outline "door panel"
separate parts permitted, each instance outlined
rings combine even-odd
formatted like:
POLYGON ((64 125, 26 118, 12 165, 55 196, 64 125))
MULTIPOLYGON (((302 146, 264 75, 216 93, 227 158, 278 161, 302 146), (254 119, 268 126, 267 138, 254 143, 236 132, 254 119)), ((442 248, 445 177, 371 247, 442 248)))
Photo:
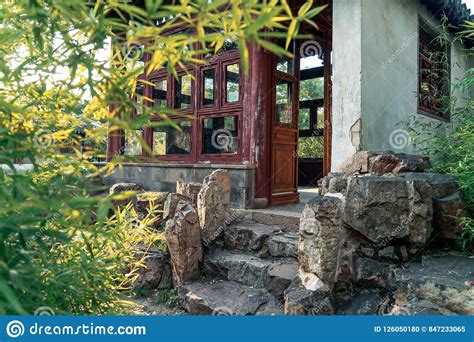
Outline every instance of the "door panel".
POLYGON ((299 195, 297 187, 298 168, 298 157, 297 153, 298 139, 298 107, 299 85, 298 75, 299 73, 299 59, 280 61, 276 58, 275 60, 276 66, 274 70, 273 81, 273 106, 271 142, 272 148, 271 174, 272 176, 270 205, 277 205, 295 203, 299 202, 299 195), (287 67, 283 69, 282 65, 287 67))

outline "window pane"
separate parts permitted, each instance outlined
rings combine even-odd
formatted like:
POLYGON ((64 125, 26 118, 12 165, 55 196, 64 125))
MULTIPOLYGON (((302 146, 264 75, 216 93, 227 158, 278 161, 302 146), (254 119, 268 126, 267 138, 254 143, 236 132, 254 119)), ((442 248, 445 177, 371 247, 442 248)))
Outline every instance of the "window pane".
MULTIPOLYGON (((294 58, 292 58, 285 56, 281 56, 283 57, 279 57, 276 68, 279 71, 293 75, 295 73, 294 58)), ((295 53, 295 44, 293 40, 288 48, 288 51, 294 55, 295 53)), ((278 43, 282 48, 285 48, 285 44, 286 44, 283 40, 278 43)))
POLYGON ((291 124, 292 122, 292 85, 290 82, 283 80, 278 80, 276 87, 276 122, 280 123, 291 124))
POLYGON ((188 121, 178 122, 178 124, 181 130, 176 129, 175 127, 167 126, 153 127, 153 155, 172 155, 189 154, 191 150, 191 123, 188 121))
POLYGON ((298 150, 298 154, 299 158, 324 158, 324 136, 313 136, 311 137, 303 137, 299 138, 298 150))
POLYGON ((239 63, 228 65, 226 67, 226 100, 228 103, 235 102, 239 101, 239 63))
POLYGON ((301 108, 299 112, 299 130, 309 130, 310 128, 310 109, 308 108, 301 108))
POLYGON ((210 70, 205 70, 203 73, 204 84, 203 85, 204 90, 203 92, 204 96, 203 103, 204 106, 211 106, 214 104, 215 98, 215 69, 208 69, 210 70))
POLYGON ((238 148, 238 116, 227 116, 225 117, 211 118, 203 120, 203 154, 229 154, 236 153, 238 148))
POLYGON ((319 107, 317 110, 317 123, 315 128, 322 129, 324 129, 324 107, 319 107))
MULTIPOLYGON (((323 66, 323 62, 319 54, 321 54, 320 48, 319 48, 315 46, 315 48, 314 53, 318 55, 313 55, 306 57, 300 59, 300 70, 305 70, 323 66)), ((309 48, 312 45, 308 45, 309 48)))
POLYGON ((142 132, 141 130, 134 130, 132 131, 128 131, 126 132, 126 136, 124 150, 124 154, 130 156, 136 156, 141 155, 142 151, 142 147, 137 137, 141 136, 142 132))
POLYGON ((175 83, 175 99, 174 104, 176 109, 185 109, 191 107, 191 98, 192 100, 191 92, 192 80, 191 75, 185 75, 178 78, 175 83))
POLYGON ((324 77, 319 77, 321 78, 317 78, 300 81, 300 101, 310 100, 317 99, 324 99, 324 77))
POLYGON ((135 94, 136 110, 136 114, 139 115, 143 114, 144 110, 144 103, 143 99, 144 93, 144 85, 141 83, 137 83, 135 94))
POLYGON ((156 82, 153 95, 154 105, 156 107, 163 108, 167 106, 167 100, 166 102, 167 96, 167 81, 168 80, 164 79, 156 82))

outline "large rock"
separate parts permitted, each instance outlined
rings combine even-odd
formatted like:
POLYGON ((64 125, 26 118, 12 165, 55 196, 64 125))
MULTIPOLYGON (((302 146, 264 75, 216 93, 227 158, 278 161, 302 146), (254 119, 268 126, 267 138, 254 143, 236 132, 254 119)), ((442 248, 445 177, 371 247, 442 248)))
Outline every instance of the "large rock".
POLYGON ((178 181, 176 184, 176 193, 179 194, 189 197, 191 199, 192 203, 197 204, 198 195, 202 187, 202 184, 198 183, 190 182, 186 182, 178 181))
POLYGON ((331 315, 335 313, 335 304, 333 296, 328 286, 322 285, 318 288, 310 290, 303 285, 300 278, 296 277, 288 289, 284 291, 284 310, 286 315, 331 315))
POLYGON ((459 190, 459 186, 456 177, 449 175, 445 174, 433 173, 424 173, 406 172, 408 173, 397 174, 396 177, 405 179, 409 181, 423 181, 429 184, 432 189, 432 198, 437 199, 445 197, 453 194, 459 190))
POLYGON ((383 288, 388 288, 392 285, 394 277, 394 265, 390 263, 371 259, 367 258, 355 258, 355 281, 358 286, 372 288, 376 287, 383 288))
POLYGON ((317 196, 307 203, 302 213, 300 227, 300 240, 298 248, 298 258, 303 271, 315 274, 322 280, 331 287, 334 286, 339 247, 340 236, 342 227, 342 203, 341 199, 335 197, 317 196))
POLYGON ((263 249, 266 249, 267 242, 272 235, 277 229, 273 227, 257 223, 253 221, 245 220, 235 223, 225 228, 224 235, 224 239, 226 247, 232 249, 236 249, 248 251, 259 252, 263 249))
POLYGON ((295 233, 281 233, 273 235, 267 242, 268 247, 268 251, 271 256, 276 257, 297 257, 298 237, 295 233))
POLYGON ((187 201, 191 202, 190 198, 184 195, 174 193, 170 193, 167 198, 163 206, 163 218, 165 221, 173 218, 175 214, 177 206, 180 201, 187 201))
POLYGON ((325 177, 320 180, 320 195, 325 195, 328 193, 345 193, 347 186, 347 175, 343 173, 333 173, 331 172, 325 177))
POLYGON ((457 239, 460 237, 463 227, 459 219, 468 215, 467 214, 463 201, 458 191, 454 194, 441 198, 433 200, 434 213, 433 222, 435 228, 442 238, 457 239))
POLYGON ((143 267, 138 270, 138 277, 134 285, 135 288, 162 289, 171 288, 172 284, 171 272, 168 255, 153 248, 143 248, 143 251, 136 258, 142 262, 143 262, 143 267))
POLYGON ((274 296, 282 301, 284 292, 291 284, 293 280, 297 277, 299 268, 298 262, 295 260, 293 261, 289 261, 278 264, 272 266, 268 269, 267 276, 264 283, 266 289, 274 296))
POLYGON ((183 303, 185 310, 191 314, 196 315, 237 316, 258 315, 283 315, 280 304, 264 289, 257 289, 242 285, 232 281, 219 281, 211 283, 193 283, 182 286, 178 289, 178 293, 183 303))
POLYGON ((369 173, 380 174, 408 172, 422 172, 428 168, 430 164, 428 156, 413 155, 401 153, 395 153, 391 151, 359 151, 354 154, 351 161, 343 167, 344 172, 348 174, 364 174, 369 173))
POLYGON ((349 179, 344 208, 344 223, 373 242, 386 244, 396 238, 406 238, 412 243, 423 244, 427 242, 432 232, 431 222, 432 218, 432 191, 430 186, 422 180, 408 180, 404 178, 393 177, 364 176, 366 177, 353 177, 349 179))
POLYGON ((202 260, 202 248, 199 221, 198 215, 195 209, 190 202, 181 201, 178 204, 174 218, 167 221, 165 231, 167 245, 170 255, 173 278, 173 282, 175 286, 179 286, 188 281, 194 280, 200 276, 199 266, 202 260))
POLYGON ((204 179, 202 188, 199 193, 197 203, 200 222, 203 233, 203 239, 206 244, 210 244, 220 236, 229 222, 230 224, 231 212, 230 208, 231 198, 231 186, 229 173, 225 170, 220 169, 214 171, 204 179))
POLYGON ((395 294, 397 309, 410 314, 443 314, 474 315, 474 263, 474 258, 453 254, 441 255, 423 256, 421 262, 411 262, 404 268, 397 269, 395 272, 395 278, 398 289, 395 294))
POLYGON ((229 280, 234 280, 246 285, 258 287, 263 287, 269 267, 277 263, 274 261, 263 259, 253 255, 239 252, 222 251, 218 250, 205 256, 204 263, 204 269, 206 273, 219 275, 219 276, 227 278, 229 280))

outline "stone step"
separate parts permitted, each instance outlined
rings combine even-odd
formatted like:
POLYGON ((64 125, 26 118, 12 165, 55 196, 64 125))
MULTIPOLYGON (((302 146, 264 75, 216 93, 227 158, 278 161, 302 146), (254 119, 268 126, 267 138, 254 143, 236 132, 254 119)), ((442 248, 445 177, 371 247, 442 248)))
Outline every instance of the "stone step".
POLYGON ((303 207, 299 208, 298 206, 298 211, 279 209, 276 207, 271 209, 233 209, 233 212, 241 217, 252 220, 259 223, 271 226, 277 226, 282 230, 286 232, 299 232, 300 218, 303 207))
POLYGON ((285 233, 278 227, 261 224, 251 220, 245 219, 226 227, 224 234, 225 246, 229 249, 236 249, 246 251, 259 253, 259 255, 264 256, 270 255, 274 257, 296 257, 296 252, 298 240, 298 236, 295 232, 285 233))
POLYGON ((189 313, 193 315, 221 315, 225 316, 244 315, 284 315, 281 304, 265 289, 258 289, 243 285, 233 281, 221 281, 213 282, 196 282, 184 285, 178 289, 178 293, 181 300, 183 308, 189 313))
POLYGON ((286 288, 290 286, 291 282, 297 275, 299 267, 297 260, 294 258, 281 258, 263 259, 251 254, 238 251, 217 250, 212 253, 205 256, 204 261, 204 269, 206 273, 218 276, 228 280, 236 281, 245 285, 261 288, 265 288, 277 298, 281 299, 286 288))

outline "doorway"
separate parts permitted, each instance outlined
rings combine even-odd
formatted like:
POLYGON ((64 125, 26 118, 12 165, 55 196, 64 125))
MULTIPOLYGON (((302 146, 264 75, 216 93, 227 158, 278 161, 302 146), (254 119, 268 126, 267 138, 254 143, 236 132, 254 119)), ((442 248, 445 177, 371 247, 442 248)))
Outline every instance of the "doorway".
POLYGON ((329 38, 319 41, 311 41, 317 48, 313 49, 313 53, 306 55, 302 53, 305 42, 292 45, 295 58, 290 59, 286 57, 275 58, 273 77, 274 88, 271 133, 271 194, 270 205, 281 205, 302 202, 306 202, 316 194, 318 180, 326 175, 330 169, 330 145, 331 121, 330 116, 331 86, 330 77, 331 71, 329 38))

